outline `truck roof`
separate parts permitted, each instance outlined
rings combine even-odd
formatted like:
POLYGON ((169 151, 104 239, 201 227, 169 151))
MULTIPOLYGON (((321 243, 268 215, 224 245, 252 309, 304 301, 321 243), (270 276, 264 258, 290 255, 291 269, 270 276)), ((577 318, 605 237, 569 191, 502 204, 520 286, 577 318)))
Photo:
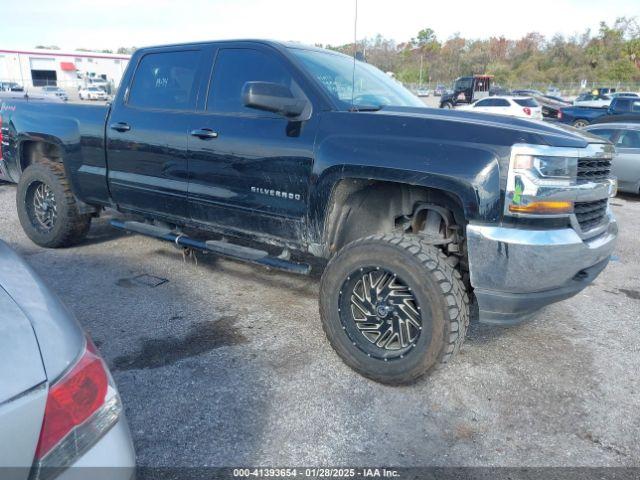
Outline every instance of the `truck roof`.
POLYGON ((335 51, 318 47, 290 41, 281 41, 266 39, 259 39, 245 38, 243 39, 224 39, 192 42, 156 45, 152 45, 139 48, 138 51, 160 48, 188 46, 194 46, 211 45, 227 43, 259 43, 273 47, 277 49, 283 49, 294 48, 347 56, 345 54, 335 51))

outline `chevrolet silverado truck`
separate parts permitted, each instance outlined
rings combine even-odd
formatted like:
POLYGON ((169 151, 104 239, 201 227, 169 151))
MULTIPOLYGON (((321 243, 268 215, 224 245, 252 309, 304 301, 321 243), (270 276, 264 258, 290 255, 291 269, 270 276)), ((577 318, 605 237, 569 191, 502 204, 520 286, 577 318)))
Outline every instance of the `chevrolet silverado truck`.
POLYGON ((333 348, 351 368, 377 381, 393 384, 407 383, 451 360, 462 345, 469 322, 470 301, 482 322, 510 325, 528 318, 544 306, 570 297, 585 288, 607 265, 619 230, 607 202, 616 185, 610 176, 613 146, 607 141, 567 126, 468 112, 425 108, 419 99, 376 68, 339 53, 292 44, 249 40, 212 42, 144 48, 134 53, 113 103, 106 106, 59 104, 22 100, 2 101, 2 170, 6 178, 18 183, 16 200, 20 222, 28 237, 40 246, 56 248, 79 244, 89 231, 91 221, 109 207, 123 214, 110 222, 115 227, 194 249, 307 275, 314 263, 322 271, 319 305, 322 325, 333 348))

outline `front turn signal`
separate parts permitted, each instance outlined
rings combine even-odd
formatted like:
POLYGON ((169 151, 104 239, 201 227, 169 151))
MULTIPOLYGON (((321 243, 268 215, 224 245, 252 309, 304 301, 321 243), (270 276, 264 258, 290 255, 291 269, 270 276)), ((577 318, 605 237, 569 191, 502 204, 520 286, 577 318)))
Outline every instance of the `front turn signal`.
POLYGON ((512 204, 508 207, 510 212, 515 213, 542 214, 564 214, 573 212, 573 202, 567 201, 534 201, 524 205, 516 205, 512 204))

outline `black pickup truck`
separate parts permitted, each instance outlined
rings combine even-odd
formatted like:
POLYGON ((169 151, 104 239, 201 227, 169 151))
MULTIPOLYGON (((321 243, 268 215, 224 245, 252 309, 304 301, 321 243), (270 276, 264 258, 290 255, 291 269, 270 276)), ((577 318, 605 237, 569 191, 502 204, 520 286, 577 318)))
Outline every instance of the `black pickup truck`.
POLYGON ((22 228, 35 243, 47 247, 64 247, 82 242, 93 218, 109 207, 124 214, 111 225, 187 247, 306 275, 311 263, 321 265, 320 312, 324 330, 337 353, 355 370, 376 380, 393 384, 409 382, 452 358, 460 348, 468 326, 470 302, 477 303, 480 321, 506 325, 524 320, 546 305, 569 297, 586 287, 608 263, 618 233, 607 202, 615 186, 609 175, 613 150, 612 144, 569 127, 500 116, 425 108, 420 100, 376 68, 334 52, 266 41, 227 41, 144 48, 133 55, 114 102, 105 107, 12 100, 1 103, 2 169, 7 179, 17 182, 17 207, 22 228))

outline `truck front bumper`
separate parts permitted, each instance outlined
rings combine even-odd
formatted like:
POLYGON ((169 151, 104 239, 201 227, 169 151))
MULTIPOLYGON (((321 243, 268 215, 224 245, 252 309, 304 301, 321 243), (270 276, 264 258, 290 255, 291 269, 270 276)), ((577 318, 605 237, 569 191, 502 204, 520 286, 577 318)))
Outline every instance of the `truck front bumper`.
POLYGON ((526 320, 544 306, 573 296, 590 284, 607 265, 614 248, 618 230, 614 217, 609 213, 609 227, 597 236, 584 240, 571 228, 548 230, 531 230, 470 224, 467 228, 467 237, 469 257, 470 278, 479 307, 480 322, 495 324, 514 324, 526 320))

